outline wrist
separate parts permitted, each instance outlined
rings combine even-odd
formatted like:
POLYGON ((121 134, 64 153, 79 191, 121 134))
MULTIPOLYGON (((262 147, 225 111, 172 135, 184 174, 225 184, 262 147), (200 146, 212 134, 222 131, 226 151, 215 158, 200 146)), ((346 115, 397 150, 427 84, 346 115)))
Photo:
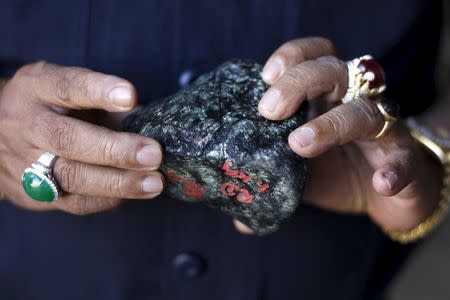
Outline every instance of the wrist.
MULTIPOLYGON (((426 185, 428 188, 423 198, 437 199, 433 192, 433 186, 440 184, 439 202, 437 204, 435 209, 430 213, 426 214, 421 223, 409 231, 396 231, 384 230, 393 240, 402 243, 406 243, 413 242, 425 236, 435 229, 447 215, 448 208, 450 201, 450 139, 447 133, 436 132, 419 124, 417 120, 410 118, 407 122, 410 129, 411 136, 434 156, 435 162, 429 161, 427 170, 432 171, 431 173, 427 172, 422 174, 424 182, 426 182, 433 178, 432 174, 436 174, 443 173, 442 179, 437 182, 432 182, 426 185), (437 164, 437 162, 440 166, 440 170, 437 164)), ((429 208, 425 207, 421 210, 425 213, 432 209, 432 204, 429 208)), ((425 205, 431 202, 424 202, 425 205)), ((431 201, 433 203, 437 202, 431 201)))

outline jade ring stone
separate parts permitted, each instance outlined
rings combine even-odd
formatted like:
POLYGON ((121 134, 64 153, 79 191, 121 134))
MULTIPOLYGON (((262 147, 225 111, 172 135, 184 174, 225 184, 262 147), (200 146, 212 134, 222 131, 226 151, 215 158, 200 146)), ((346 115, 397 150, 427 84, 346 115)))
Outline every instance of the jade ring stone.
POLYGON ((24 189, 28 196, 40 202, 52 202, 58 198, 58 192, 55 184, 52 179, 48 175, 38 171, 32 168, 27 168, 22 176, 22 184, 24 189))
POLYGON ((31 168, 27 168, 24 172, 22 176, 22 183, 24 191, 33 199, 42 202, 50 202, 54 201, 59 198, 60 192, 56 181, 52 175, 52 168, 57 156, 49 152, 45 152, 44 154, 39 157, 38 161, 32 164, 31 168))
POLYGON ((40 202, 52 202, 58 198, 58 190, 54 181, 51 176, 33 168, 27 168, 24 172, 22 179, 22 184, 24 189, 28 196, 40 202))

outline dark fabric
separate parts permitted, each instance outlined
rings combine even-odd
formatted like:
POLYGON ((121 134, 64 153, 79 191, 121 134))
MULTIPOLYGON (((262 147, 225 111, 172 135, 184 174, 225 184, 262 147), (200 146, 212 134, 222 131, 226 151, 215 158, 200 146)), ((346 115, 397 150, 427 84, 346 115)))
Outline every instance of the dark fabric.
MULTIPOLYGON (((86 217, 77 217, 58 212, 34 213, 16 208, 6 202, 0 203, 0 299, 241 299, 369 299, 380 294, 384 285, 407 250, 388 241, 366 217, 344 216, 301 205, 294 217, 278 233, 262 238, 243 236, 234 231, 230 218, 205 207, 160 197, 154 200, 129 202, 114 211, 86 217)), ((124 77, 136 84, 142 102, 156 100, 178 90, 180 79, 204 72, 233 57, 255 59, 262 62, 282 43, 292 38, 316 35, 325 36, 334 41, 341 57, 347 59, 369 53, 380 59, 386 70, 390 96, 401 103, 404 114, 418 113, 432 103, 434 92, 434 71, 440 23, 440 2, 420 0, 379 1, 289 0, 270 1, 252 0, 217 1, 211 0, 132 1, 104 0, 51 1, 47 0, 0 0, 0 76, 9 76, 22 64, 42 59, 65 65, 83 66, 124 77)))

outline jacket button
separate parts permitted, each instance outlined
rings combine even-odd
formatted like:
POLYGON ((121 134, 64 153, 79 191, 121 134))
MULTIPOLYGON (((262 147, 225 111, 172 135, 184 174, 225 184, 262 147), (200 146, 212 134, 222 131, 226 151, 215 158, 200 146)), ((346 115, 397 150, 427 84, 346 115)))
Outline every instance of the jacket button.
POLYGON ((181 89, 182 88, 183 88, 190 84, 195 78, 195 74, 193 70, 187 69, 181 73, 178 79, 178 83, 181 89))
POLYGON ((186 279, 195 279, 201 277, 205 273, 207 269, 207 265, 206 260, 199 255, 194 253, 181 253, 175 257, 173 261, 173 266, 177 274, 186 279))

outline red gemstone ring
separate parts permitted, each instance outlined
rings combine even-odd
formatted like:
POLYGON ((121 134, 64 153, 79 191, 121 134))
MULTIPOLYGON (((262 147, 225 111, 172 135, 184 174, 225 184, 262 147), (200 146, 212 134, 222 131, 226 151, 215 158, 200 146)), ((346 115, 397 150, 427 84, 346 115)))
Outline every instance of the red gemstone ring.
POLYGON ((380 64, 370 55, 366 55, 347 62, 348 72, 348 89, 346 94, 342 100, 343 104, 359 98, 364 97, 370 98, 371 97, 380 95, 386 88, 384 71, 380 64))

